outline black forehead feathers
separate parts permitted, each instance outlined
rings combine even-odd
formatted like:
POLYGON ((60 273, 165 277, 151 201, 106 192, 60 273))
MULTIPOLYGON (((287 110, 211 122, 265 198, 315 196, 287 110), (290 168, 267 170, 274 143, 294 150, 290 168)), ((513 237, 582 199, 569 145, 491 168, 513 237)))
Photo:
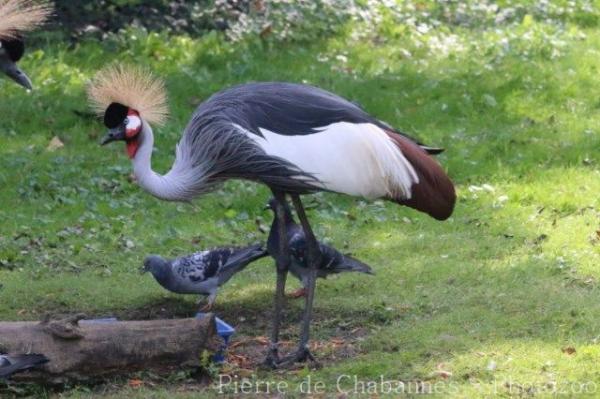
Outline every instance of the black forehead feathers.
POLYGON ((128 107, 119 103, 113 102, 107 108, 104 115, 104 123, 106 127, 110 129, 115 128, 121 124, 127 116, 128 112, 128 107))
POLYGON ((10 60, 14 62, 19 61, 22 57, 24 53, 25 48, 24 46, 24 42, 22 38, 17 38, 13 39, 8 39, 0 40, 2 47, 6 52, 10 60))

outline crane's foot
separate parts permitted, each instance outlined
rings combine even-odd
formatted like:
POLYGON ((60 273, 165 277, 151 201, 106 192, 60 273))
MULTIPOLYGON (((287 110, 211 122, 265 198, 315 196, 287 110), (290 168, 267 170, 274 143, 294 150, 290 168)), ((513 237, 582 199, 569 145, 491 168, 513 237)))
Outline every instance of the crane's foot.
POLYGON ((313 368, 320 368, 321 366, 319 362, 317 362, 315 358, 308 348, 309 347, 303 346, 304 347, 299 347, 297 351, 289 355, 284 358, 277 364, 277 368, 283 368, 281 369, 289 368, 293 366, 298 363, 305 363, 310 362, 313 368))
POLYGON ((303 288, 300 288, 287 294, 288 297, 293 298, 295 299, 304 297, 307 295, 307 291, 306 288, 302 287, 303 288))
POLYGON ((266 357, 262 364, 263 368, 270 369, 270 370, 277 369, 280 361, 277 345, 272 343, 269 349, 266 357))

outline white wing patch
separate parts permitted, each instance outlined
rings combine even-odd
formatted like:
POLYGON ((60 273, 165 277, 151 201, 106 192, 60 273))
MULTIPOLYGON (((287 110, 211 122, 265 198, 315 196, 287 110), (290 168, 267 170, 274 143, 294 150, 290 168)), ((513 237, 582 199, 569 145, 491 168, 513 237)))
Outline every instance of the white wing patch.
POLYGON ((258 144, 267 154, 284 159, 299 167, 302 171, 312 174, 318 179, 324 189, 355 196, 362 196, 368 198, 375 198, 387 196, 410 198, 412 185, 419 182, 417 174, 400 150, 382 129, 373 124, 367 123, 356 124, 345 122, 339 122, 318 129, 319 133, 292 136, 280 134, 261 128, 262 137, 247 131, 239 125, 234 126, 258 144))

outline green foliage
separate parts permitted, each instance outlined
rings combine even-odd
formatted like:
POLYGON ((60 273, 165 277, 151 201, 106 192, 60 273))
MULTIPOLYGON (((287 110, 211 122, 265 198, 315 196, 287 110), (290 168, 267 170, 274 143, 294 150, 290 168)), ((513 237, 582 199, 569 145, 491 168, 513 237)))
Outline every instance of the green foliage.
POLYGON ((127 0, 105 0, 90 2, 75 2, 67 0, 56 0, 58 28, 76 38, 91 36, 105 37, 104 33, 109 32, 113 33, 132 28, 139 28, 149 31, 168 31, 174 33, 186 33, 196 36, 205 34, 211 31, 224 31, 229 39, 237 41, 250 37, 279 41, 304 41, 313 40, 325 35, 335 33, 351 16, 356 16, 359 8, 353 1, 341 0, 309 0, 295 1, 231 0, 227 1, 211 0, 191 1, 177 0, 155 0, 149 1, 127 0))
POLYGON ((173 32, 202 33, 216 28, 208 15, 203 15, 202 10, 213 4, 211 0, 192 1, 174 0, 106 0, 81 2, 66 0, 55 0, 57 15, 57 26, 62 30, 77 37, 82 35, 97 34, 101 32, 116 32, 122 29, 134 26, 142 27, 149 30, 168 30, 173 32))

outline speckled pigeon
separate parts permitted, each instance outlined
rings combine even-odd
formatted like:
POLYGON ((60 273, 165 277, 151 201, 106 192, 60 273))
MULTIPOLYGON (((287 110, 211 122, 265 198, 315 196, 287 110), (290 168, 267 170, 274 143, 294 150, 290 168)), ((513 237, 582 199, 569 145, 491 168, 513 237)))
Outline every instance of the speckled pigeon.
POLYGON ((27 370, 48 362, 48 358, 41 354, 24 354, 14 355, 0 354, 0 379, 5 379, 11 376, 12 374, 27 370))
MULTIPOLYGON (((303 287, 288 295, 294 297, 303 297, 306 293, 307 283, 309 270, 306 257, 307 247, 305 235, 301 226, 295 222, 287 201, 284 205, 291 260, 289 271, 302 282, 303 287)), ((369 274, 374 274, 370 266, 340 252, 334 248, 319 241, 319 246, 321 254, 321 263, 318 268, 317 273, 317 277, 324 278, 331 274, 335 274, 343 272, 359 272, 369 274)), ((267 250, 272 257, 276 258, 279 251, 279 230, 276 216, 273 220, 267 243, 267 250)), ((266 208, 271 209, 274 213, 276 204, 275 199, 271 199, 266 208)))
POLYGON ((151 272, 158 283, 169 291, 182 294, 198 294, 202 296, 199 302, 207 295, 207 305, 200 310, 210 310, 215 301, 219 287, 226 282, 236 273, 242 270, 250 263, 267 255, 267 251, 261 245, 257 244, 243 248, 223 247, 198 252, 171 260, 165 259, 157 255, 148 256, 145 260, 142 272, 151 272))

